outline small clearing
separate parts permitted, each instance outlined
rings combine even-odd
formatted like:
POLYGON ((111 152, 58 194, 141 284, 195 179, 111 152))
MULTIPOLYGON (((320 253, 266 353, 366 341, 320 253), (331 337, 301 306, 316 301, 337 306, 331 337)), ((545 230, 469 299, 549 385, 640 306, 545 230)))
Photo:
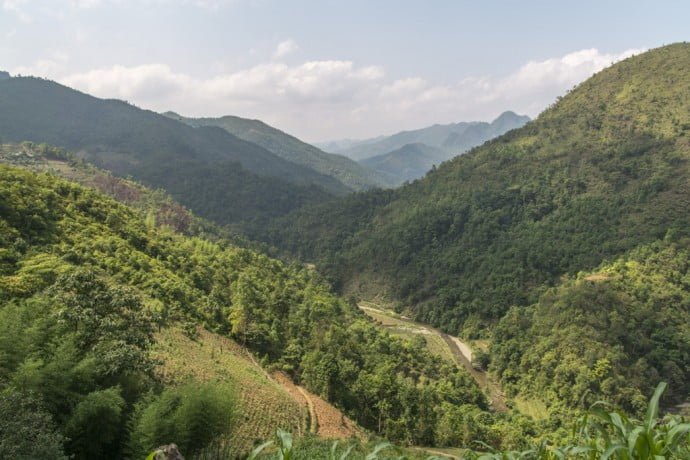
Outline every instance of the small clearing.
POLYGON ((587 281, 594 282, 598 282, 605 281, 611 279, 611 276, 605 273, 596 273, 586 276, 584 279, 587 281))

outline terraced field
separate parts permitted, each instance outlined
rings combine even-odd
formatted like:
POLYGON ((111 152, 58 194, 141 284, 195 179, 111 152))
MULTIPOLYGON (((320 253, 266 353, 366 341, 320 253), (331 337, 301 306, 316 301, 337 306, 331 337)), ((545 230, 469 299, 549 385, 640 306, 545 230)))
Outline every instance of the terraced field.
POLYGON ((250 357, 247 351, 233 341, 202 329, 198 329, 199 337, 193 341, 178 329, 165 329, 157 334, 153 353, 155 358, 161 361, 156 371, 166 383, 177 384, 190 381, 221 381, 229 383, 237 388, 240 399, 240 419, 227 439, 237 451, 247 451, 256 443, 274 436, 277 428, 282 428, 299 436, 308 431, 306 410, 289 395, 284 388, 269 377, 250 357))
POLYGON ((330 439, 347 439, 355 437, 361 440, 366 440, 368 437, 364 430, 353 421, 347 417, 338 409, 320 397, 310 392, 304 388, 293 383, 288 376, 280 372, 275 372, 272 376, 276 382, 280 383, 294 399, 296 401, 307 409, 309 413, 309 431, 323 438, 330 439))

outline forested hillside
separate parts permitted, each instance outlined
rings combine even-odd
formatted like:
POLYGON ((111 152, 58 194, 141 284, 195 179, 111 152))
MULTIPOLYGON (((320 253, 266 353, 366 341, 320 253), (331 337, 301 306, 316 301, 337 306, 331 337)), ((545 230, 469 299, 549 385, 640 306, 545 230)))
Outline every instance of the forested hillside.
MULTIPOLYGON (((666 331, 657 338, 627 348, 620 340, 603 339, 611 325, 606 318, 593 319, 593 343, 578 343, 579 361, 570 367, 548 353, 539 364, 535 352, 556 344, 564 348, 553 352, 561 358, 578 354, 559 338, 558 308, 564 308, 563 318, 576 321, 577 304, 557 301, 548 289, 565 282, 556 295, 566 296, 581 288, 569 286, 567 279, 619 257, 636 258, 634 250, 667 238, 672 244, 690 235, 690 88, 690 44, 682 43, 656 49, 622 61, 600 72, 564 96, 532 122, 447 163, 422 179, 395 191, 356 194, 331 205, 316 206, 280 219, 264 239, 306 260, 315 262, 346 290, 367 294, 385 292, 411 309, 417 318, 469 337, 492 337, 500 343, 532 304, 541 313, 532 326, 524 325, 525 356, 496 345, 497 368, 507 383, 526 381, 525 373, 547 379, 559 365, 566 367, 569 379, 583 384, 571 395, 546 392, 546 396, 575 406, 583 388, 611 398, 636 368, 641 374, 627 383, 631 393, 620 393, 619 401, 628 405, 662 377, 671 380, 675 397, 688 396, 687 362, 683 352, 665 365, 655 356, 659 349, 683 350, 688 332, 664 314, 649 319, 650 300, 617 287, 605 296, 639 296, 628 307, 627 318, 636 317, 648 332, 657 328, 666 331), (600 372, 611 372, 612 381, 603 387, 587 387, 584 369, 591 369, 599 359, 609 359, 600 372), (512 307, 516 307, 503 322, 503 336, 490 330, 512 307), (618 354, 584 353, 607 344, 618 354)), ((659 301, 679 318, 687 314, 686 285, 669 282, 684 294, 659 301)), ((640 277, 641 289, 656 290, 649 277, 640 277)), ((592 303, 606 309, 602 315, 615 315, 606 300, 592 303)), ((541 389, 555 388, 556 383, 542 384, 541 389)), ((621 328, 635 338, 643 335, 621 328)))
POLYGON ((391 185, 385 176, 365 167, 342 155, 329 154, 286 133, 270 126, 259 120, 252 120, 234 116, 226 116, 218 118, 187 118, 172 112, 168 112, 163 115, 195 127, 206 126, 219 127, 240 138, 260 146, 288 161, 307 167, 325 175, 337 178, 342 183, 354 190, 364 190, 379 186, 391 185))
MULTIPOLYGON (((41 440, 25 446, 34 456, 62 451, 78 458, 137 457, 172 438, 192 455, 214 440, 237 432, 247 408, 235 380, 243 377, 205 371, 205 380, 186 365, 190 385, 159 371, 157 359, 180 359, 169 328, 184 330, 191 339, 211 343, 206 335, 197 340, 197 325, 234 340, 339 407, 365 427, 401 443, 467 445, 479 438, 504 448, 522 443, 533 427, 527 420, 486 412, 486 399, 466 372, 431 355, 418 343, 396 339, 371 324, 355 307, 333 296, 314 271, 284 264, 249 250, 178 234, 167 225, 157 226, 147 213, 124 206, 92 190, 50 175, 0 165, 0 383, 3 407, 12 407, 27 418, 28 439, 41 440), (481 422, 470 432, 459 433, 450 428, 470 418, 481 422)), ((195 364, 229 358, 197 353, 195 364)))
POLYGON ((493 368, 513 391, 564 406, 585 408, 601 397, 633 413, 645 410, 647 397, 659 381, 667 382, 669 388, 662 401, 667 408, 690 397, 690 246, 690 239, 675 240, 671 234, 667 240, 640 247, 612 262, 606 263, 591 272, 584 272, 545 292, 536 304, 526 308, 514 308, 502 319, 493 334, 493 368))
POLYGON ((399 185, 407 181, 411 181, 422 177, 435 166, 440 164, 448 159, 448 154, 441 149, 421 143, 412 143, 404 145, 400 148, 384 154, 361 160, 362 164, 375 170, 381 173, 385 173, 389 179, 399 185))
POLYGON ((98 99, 49 81, 35 78, 11 78, 0 81, 0 140, 15 142, 29 141, 44 142, 72 150, 81 157, 120 176, 130 175, 148 185, 165 189, 175 198, 201 216, 223 224, 278 216, 306 204, 327 201, 334 194, 346 194, 351 190, 336 179, 283 159, 255 144, 243 140, 220 128, 210 127, 195 128, 152 112, 139 109, 122 101, 98 99))

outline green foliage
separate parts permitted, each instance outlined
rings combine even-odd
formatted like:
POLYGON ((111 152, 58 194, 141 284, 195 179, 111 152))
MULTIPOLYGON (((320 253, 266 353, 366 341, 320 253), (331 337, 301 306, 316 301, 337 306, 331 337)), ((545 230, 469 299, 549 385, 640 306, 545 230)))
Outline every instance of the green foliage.
POLYGON ((661 422, 658 417, 659 400, 667 384, 662 382, 656 389, 647 409, 646 417, 641 421, 630 419, 626 415, 616 412, 608 412, 599 407, 592 408, 582 423, 582 435, 589 450, 588 455, 624 460, 633 459, 686 458, 690 455, 690 423, 681 423, 677 417, 669 417, 661 422))
POLYGON ((121 101, 97 99, 49 81, 33 78, 13 78, 0 81, 0 129, 6 142, 43 142, 80 152, 85 160, 121 176, 131 176, 150 186, 166 189, 172 196, 198 214, 224 224, 279 216, 304 204, 322 202, 337 194, 346 194, 350 189, 334 178, 281 158, 257 145, 243 140, 221 129, 209 127, 195 128, 150 111, 145 111, 121 101))
POLYGON ((50 415, 32 395, 20 393, 10 390, 3 390, 0 394, 0 439, 0 458, 23 460, 41 459, 50 460, 68 460, 63 450, 64 437, 59 433, 50 415))
POLYGON ((286 460, 308 460, 316 458, 331 460, 339 460, 360 459, 364 460, 420 458, 426 458, 411 451, 404 455, 400 455, 401 450, 386 442, 380 442, 376 444, 365 444, 356 440, 351 440, 345 443, 345 446, 340 446, 340 441, 329 441, 309 436, 295 441, 291 434, 279 429, 276 434, 277 442, 269 441, 260 445, 248 456, 247 460, 265 459, 286 460), (271 449, 272 444, 276 444, 276 449, 271 449))
POLYGON ((572 444, 563 447, 553 448, 543 442, 525 451, 512 451, 502 452, 494 451, 487 453, 468 451, 462 458, 469 460, 508 460, 517 459, 540 460, 579 459, 588 460, 604 459, 627 460, 685 459, 690 457, 690 424, 682 421, 679 417, 671 416, 659 419, 659 400, 667 384, 662 382, 657 387, 647 406, 646 415, 643 420, 632 419, 620 412, 608 412, 603 409, 603 402, 596 403, 581 420, 572 444))
POLYGON ((494 360, 492 364, 509 390, 529 394, 554 404, 560 401, 571 407, 584 408, 596 400, 605 399, 633 413, 641 411, 645 406, 643 394, 649 393, 660 380, 669 381, 668 403, 684 400, 687 396, 690 367, 690 271, 688 243, 661 242, 642 247, 611 263, 604 264, 592 273, 581 273, 577 278, 545 292, 534 307, 512 311, 498 324, 492 349, 494 360))
POLYGON ((237 412, 235 390, 226 384, 208 383, 203 385, 189 384, 164 390, 161 394, 139 404, 133 416, 132 429, 130 440, 130 453, 135 458, 142 457, 153 448, 174 442, 185 455, 191 456, 201 451, 217 438, 228 432, 237 412))
POLYGON ((112 453, 117 453, 119 449, 117 442, 123 430, 124 423, 122 411, 126 403, 117 388, 110 388, 105 390, 95 391, 85 396, 75 407, 65 427, 65 432, 69 439, 69 450, 74 453, 75 458, 84 459, 115 457, 112 453))
POLYGON ((212 126, 221 128, 235 136, 262 147, 280 157, 288 161, 305 166, 327 176, 334 177, 353 190, 361 190, 383 185, 388 185, 384 177, 364 167, 344 156, 329 154, 317 148, 266 124, 258 120, 253 120, 232 116, 226 116, 219 118, 186 118, 168 111, 164 115, 195 127, 204 126, 212 126))
MULTIPOLYGON (((256 353, 263 361, 288 371, 294 379, 329 400, 360 424, 394 440, 410 443, 434 444, 442 403, 475 405, 483 410, 487 408, 485 397, 466 372, 448 364, 409 342, 395 338, 368 322, 356 307, 334 296, 315 271, 287 265, 252 251, 233 247, 221 239, 216 242, 179 235, 169 228, 146 224, 145 215, 90 190, 46 174, 38 174, 0 165, 0 179, 3 211, 0 215, 0 238, 12 254, 0 277, 0 297, 5 302, 0 309, 0 375, 15 387, 37 392, 64 433, 74 412, 91 393, 119 387, 125 403, 121 414, 129 414, 154 385, 150 373, 153 363, 149 355, 154 324, 200 324, 213 331, 229 335, 256 353)), ((111 452, 121 452, 125 430, 114 441, 119 447, 111 452)), ((141 446, 140 454, 157 446, 141 446)), ((187 442, 178 438, 160 442, 187 442)), ((84 410, 93 406, 88 398, 84 410)))
POLYGON ((473 351, 472 362, 472 366, 476 369, 485 371, 488 369, 491 359, 490 354, 483 350, 479 348, 473 351))
POLYGON ((671 398, 688 397, 686 269, 680 256, 667 278, 660 263, 638 280, 639 286, 621 286, 616 280, 601 284, 569 281, 601 265, 671 236, 674 242, 690 236, 690 144, 686 127, 690 120, 690 44, 682 43, 653 50, 613 65, 584 82, 533 121, 439 167, 423 179, 394 191, 362 193, 298 211, 257 232, 269 243, 318 266, 340 287, 373 296, 385 292, 412 309, 415 318, 468 338, 494 338, 494 366, 509 390, 543 392, 549 403, 561 402, 570 409, 604 396, 631 411, 645 404, 642 395, 662 379, 669 381, 671 398))

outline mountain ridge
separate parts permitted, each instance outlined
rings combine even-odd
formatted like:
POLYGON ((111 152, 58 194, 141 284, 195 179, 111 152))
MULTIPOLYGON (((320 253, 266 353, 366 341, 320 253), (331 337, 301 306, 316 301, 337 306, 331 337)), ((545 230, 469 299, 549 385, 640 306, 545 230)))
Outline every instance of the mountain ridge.
MULTIPOLYGON (((419 180, 391 192, 372 192, 350 196, 335 203, 306 208, 285 217, 263 235, 265 240, 323 268, 343 291, 365 296, 387 293, 417 319, 469 338, 502 339, 490 331, 513 307, 520 311, 537 303, 545 291, 580 272, 593 270, 606 261, 622 257, 640 247, 664 240, 679 241, 690 237, 690 73, 690 44, 680 43, 647 51, 602 70, 558 100, 533 121, 451 160, 419 180)), ((665 377, 667 381, 683 381, 672 375, 675 369, 661 369, 647 361, 640 361, 640 372, 653 377, 645 383, 635 379, 626 390, 630 396, 665 377)), ((581 379, 597 353, 594 345, 583 368, 562 370, 581 379)), ((541 369, 556 374, 559 361, 552 361, 541 369)), ((627 362, 645 358, 639 349, 626 358, 627 362)), ((625 379, 619 366, 610 377, 617 382, 625 379)), ((505 372, 502 379, 509 387, 515 375, 505 372)), ((689 389, 677 383, 673 389, 676 395, 689 389)), ((671 328, 670 337, 683 333, 671 328)), ((605 321, 594 327, 607 328, 605 321)))
POLYGON ((6 141, 18 142, 27 141, 44 142, 73 150, 82 158, 122 176, 130 175, 152 186, 165 188, 177 199, 202 216, 226 223, 278 215, 306 203, 329 199, 334 195, 348 193, 350 189, 335 179, 283 159, 261 147, 236 137, 221 128, 211 127, 194 128, 151 111, 140 109, 123 101, 99 99, 47 80, 25 77, 16 77, 0 81, 0 137, 6 141))
POLYGON ((260 120, 250 119, 229 115, 217 118, 194 118, 184 117, 174 112, 166 112, 162 115, 183 122, 193 127, 210 126, 219 127, 240 138, 269 150, 276 155, 288 161, 308 167, 321 174, 334 177, 347 186, 356 191, 363 190, 378 186, 389 185, 386 180, 375 172, 342 155, 327 153, 310 144, 304 142, 299 139, 260 120))
POLYGON ((418 142, 416 143, 406 144, 399 148, 387 153, 360 160, 360 163, 391 177, 389 180, 397 185, 420 178, 434 166, 439 164, 448 159, 447 154, 440 149, 423 143, 418 142))
MULTIPOLYGON (((390 135, 355 141, 347 141, 354 144, 334 152, 351 158, 357 161, 361 161, 374 156, 384 154, 410 143, 422 143, 445 150, 451 157, 464 152, 467 148, 476 146, 493 137, 506 131, 520 126, 530 120, 528 116, 522 116, 510 111, 505 111, 492 122, 484 122, 474 121, 445 124, 434 124, 423 128, 401 131, 390 135), (476 140, 477 132, 470 139, 457 141, 467 129, 472 127, 477 131, 481 130, 487 131, 486 138, 481 141, 476 140)), ((321 145, 328 145, 328 143, 321 143, 321 145)))

